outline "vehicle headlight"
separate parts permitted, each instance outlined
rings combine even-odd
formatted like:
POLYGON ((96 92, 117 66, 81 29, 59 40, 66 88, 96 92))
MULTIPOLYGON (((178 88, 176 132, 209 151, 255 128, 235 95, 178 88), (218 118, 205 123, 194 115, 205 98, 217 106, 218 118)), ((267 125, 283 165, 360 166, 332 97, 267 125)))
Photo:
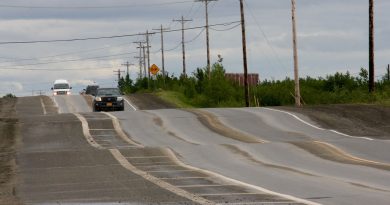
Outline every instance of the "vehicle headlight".
POLYGON ((71 95, 71 92, 69 91, 67 91, 67 95, 71 95))
POLYGON ((101 97, 97 97, 96 96, 95 101, 100 101, 98 102, 102 101, 101 97))
POLYGON ((117 101, 122 101, 123 99, 123 97, 117 97, 117 101))

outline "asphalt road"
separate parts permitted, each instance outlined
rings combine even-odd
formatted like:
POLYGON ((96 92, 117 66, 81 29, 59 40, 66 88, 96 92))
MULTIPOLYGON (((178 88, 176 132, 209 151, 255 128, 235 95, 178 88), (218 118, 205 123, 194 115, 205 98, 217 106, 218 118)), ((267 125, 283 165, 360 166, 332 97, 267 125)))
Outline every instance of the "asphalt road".
POLYGON ((351 136, 321 128, 304 116, 263 108, 215 109, 182 110, 174 109, 148 110, 137 110, 137 106, 129 106, 126 112, 91 113, 89 106, 81 96, 55 96, 52 101, 27 98, 19 99, 16 109, 21 122, 20 133, 22 142, 17 152, 18 178, 16 193, 23 203, 28 204, 178 204, 315 204, 387 204, 390 200, 390 141, 351 136), (59 107, 52 110, 53 104, 59 107))

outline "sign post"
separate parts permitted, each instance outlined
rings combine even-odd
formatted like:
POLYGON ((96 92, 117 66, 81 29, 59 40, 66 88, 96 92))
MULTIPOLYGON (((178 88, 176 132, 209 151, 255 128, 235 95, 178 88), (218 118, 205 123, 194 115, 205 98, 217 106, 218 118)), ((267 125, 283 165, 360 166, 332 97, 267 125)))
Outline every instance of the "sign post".
POLYGON ((156 76, 160 69, 159 68, 157 65, 153 64, 150 68, 150 73, 153 74, 153 78, 152 76, 154 83, 154 90, 156 87, 156 82, 157 76, 156 76))

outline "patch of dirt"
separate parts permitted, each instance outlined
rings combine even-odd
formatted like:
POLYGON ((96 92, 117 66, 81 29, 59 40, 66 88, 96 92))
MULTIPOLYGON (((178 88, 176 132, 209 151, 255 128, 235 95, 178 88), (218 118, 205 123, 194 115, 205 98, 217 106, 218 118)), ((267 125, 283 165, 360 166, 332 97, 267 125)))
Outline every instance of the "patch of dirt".
POLYGON ((220 121, 216 116, 206 111, 196 110, 185 110, 192 113, 196 115, 201 123, 212 131, 217 133, 223 136, 236 140, 247 143, 263 143, 266 142, 262 140, 257 137, 239 131, 227 126, 220 121))
POLYGON ((294 112, 304 114, 324 128, 329 129, 333 129, 354 136, 367 136, 379 139, 390 139, 390 107, 374 105, 321 105, 319 106, 305 106, 300 108, 294 107, 277 107, 281 109, 294 112))
POLYGON ((94 96, 88 95, 83 95, 84 98, 88 106, 92 109, 93 97, 94 96))
POLYGON ((44 103, 47 114, 58 114, 58 108, 53 101, 52 98, 51 98, 47 96, 40 96, 42 99, 43 103, 44 103))
POLYGON ((327 143, 316 141, 309 141, 305 142, 289 142, 292 144, 300 148, 309 152, 314 155, 324 159, 341 163, 348 164, 365 166, 373 168, 375 168, 383 170, 390 171, 390 164, 381 163, 367 160, 358 158, 350 155, 339 149, 327 143))
POLYGON ((179 136, 175 133, 174 132, 169 130, 165 127, 162 119, 156 115, 155 114, 151 114, 154 115, 153 121, 155 124, 156 125, 160 127, 169 135, 175 138, 185 142, 188 143, 195 145, 200 145, 193 142, 191 142, 179 136))
POLYGON ((18 130, 18 121, 16 117, 15 107, 17 100, 16 98, 10 99, 0 99, 0 204, 19 204, 18 200, 17 200, 14 186, 15 182, 15 172, 16 166, 15 159, 18 130))
POLYGON ((252 162, 263 166, 286 171, 290 171, 296 173, 305 175, 310 176, 317 176, 303 171, 302 171, 294 169, 294 168, 287 167, 273 164, 266 163, 254 158, 254 157, 247 152, 243 150, 242 150, 236 146, 227 144, 224 144, 220 146, 223 146, 235 154, 239 155, 248 160, 252 162))
POLYGON ((176 108, 176 106, 172 104, 165 101, 158 97, 153 94, 147 93, 134 93, 136 94, 131 94, 129 97, 132 103, 141 110, 150 110, 163 109, 167 109, 176 108))

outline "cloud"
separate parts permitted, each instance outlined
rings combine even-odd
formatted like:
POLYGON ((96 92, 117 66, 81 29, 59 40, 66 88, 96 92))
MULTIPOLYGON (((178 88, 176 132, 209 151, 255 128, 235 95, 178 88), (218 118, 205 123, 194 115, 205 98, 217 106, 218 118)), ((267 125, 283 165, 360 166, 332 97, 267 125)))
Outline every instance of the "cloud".
POLYGON ((9 93, 17 93, 23 90, 23 86, 22 84, 18 82, 7 81, 5 82, 0 82, 0 96, 3 96, 9 93))

